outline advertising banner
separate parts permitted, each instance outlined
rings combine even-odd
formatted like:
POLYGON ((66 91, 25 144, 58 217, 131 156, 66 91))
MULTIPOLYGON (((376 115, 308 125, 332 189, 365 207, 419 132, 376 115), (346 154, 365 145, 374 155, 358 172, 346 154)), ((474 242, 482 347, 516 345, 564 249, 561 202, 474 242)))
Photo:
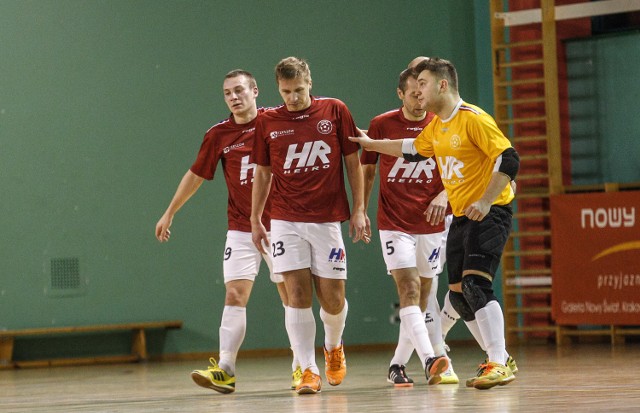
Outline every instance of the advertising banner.
POLYGON ((640 223, 637 218, 640 208, 640 191, 555 195, 551 197, 552 263, 552 315, 558 325, 640 325, 640 223))

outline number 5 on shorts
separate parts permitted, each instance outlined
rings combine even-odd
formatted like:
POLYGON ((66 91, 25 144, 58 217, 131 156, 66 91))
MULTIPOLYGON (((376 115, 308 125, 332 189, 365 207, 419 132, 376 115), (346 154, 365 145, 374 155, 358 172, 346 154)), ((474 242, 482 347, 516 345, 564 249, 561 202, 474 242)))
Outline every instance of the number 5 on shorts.
POLYGON ((395 251, 394 247, 392 245, 393 241, 387 241, 386 243, 387 255, 392 255, 395 251))

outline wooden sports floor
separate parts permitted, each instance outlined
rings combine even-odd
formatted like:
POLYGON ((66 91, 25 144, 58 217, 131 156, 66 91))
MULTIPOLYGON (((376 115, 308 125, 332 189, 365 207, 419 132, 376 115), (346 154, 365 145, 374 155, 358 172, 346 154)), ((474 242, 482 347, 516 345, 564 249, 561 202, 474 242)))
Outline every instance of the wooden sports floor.
POLYGON ((558 349, 553 345, 535 345, 510 349, 520 370, 515 381, 508 385, 487 390, 465 388, 464 379, 473 375, 477 365, 484 358, 480 350, 467 343, 452 346, 451 358, 462 383, 458 385, 427 386, 415 355, 406 372, 417 382, 413 388, 396 389, 385 381, 391 351, 383 351, 350 353, 346 344, 348 372, 346 379, 340 386, 332 387, 325 384, 321 393, 314 395, 298 395, 290 389, 290 361, 288 357, 256 358, 242 358, 238 361, 236 393, 225 395, 198 387, 191 381, 189 374, 194 368, 203 369, 208 361, 189 361, 12 370, 0 370, 0 412, 173 412, 250 413, 283 412, 309 413, 320 412, 336 413, 357 412, 566 412, 640 412, 640 343, 630 343, 613 347, 607 344, 576 344, 558 349))

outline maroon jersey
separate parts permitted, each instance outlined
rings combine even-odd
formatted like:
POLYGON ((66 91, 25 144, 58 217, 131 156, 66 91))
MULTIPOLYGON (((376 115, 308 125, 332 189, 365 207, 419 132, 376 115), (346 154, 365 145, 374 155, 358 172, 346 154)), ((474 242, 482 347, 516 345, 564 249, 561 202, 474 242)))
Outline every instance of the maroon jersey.
MULTIPOLYGON (((431 158, 418 162, 409 162, 401 158, 370 151, 363 151, 361 158, 361 164, 376 164, 380 157, 380 184, 377 220, 378 229, 399 231, 410 234, 427 234, 440 232, 444 230, 444 223, 433 226, 427 222, 423 214, 432 199, 444 189, 435 160, 431 158)), ((381 114, 371 120, 367 135, 373 139, 394 139, 415 138, 430 121, 434 116, 430 111, 422 121, 413 121, 406 119, 401 108, 381 114)))
POLYGON ((337 99, 312 97, 310 107, 302 111, 290 112, 285 105, 265 112, 258 117, 256 125, 256 142, 253 153, 253 161, 259 165, 271 167, 272 175, 271 197, 272 195, 271 218, 293 222, 325 223, 347 220, 350 215, 344 180, 342 157, 358 151, 358 145, 348 140, 348 136, 356 136, 356 126, 350 113, 345 104, 337 99))
MULTIPOLYGON (((255 120, 245 124, 236 124, 232 115, 228 118, 211 127, 206 133, 196 160, 190 169, 195 174, 208 180, 212 180, 218 163, 221 159, 225 179, 228 190, 228 229, 247 232, 251 232, 251 226, 250 222, 253 179, 256 165, 250 162, 250 156, 255 140, 255 120)), ((262 218, 266 229, 270 230, 269 199, 262 218)), ((259 108, 258 113, 264 112, 264 108, 259 108)))

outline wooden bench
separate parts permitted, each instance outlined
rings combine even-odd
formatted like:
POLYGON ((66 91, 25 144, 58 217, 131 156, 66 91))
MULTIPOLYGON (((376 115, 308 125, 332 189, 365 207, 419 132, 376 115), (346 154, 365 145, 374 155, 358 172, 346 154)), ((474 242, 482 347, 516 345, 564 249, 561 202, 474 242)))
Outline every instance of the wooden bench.
POLYGON ((58 327, 36 328, 17 330, 0 330, 0 369, 23 367, 38 367, 87 364, 128 362, 144 361, 148 359, 145 330, 154 329, 178 329, 182 327, 182 321, 173 320, 171 321, 160 321, 102 325, 94 325, 71 327, 58 327), (120 332, 123 331, 132 331, 131 354, 123 355, 77 358, 67 358, 44 360, 14 361, 13 354, 15 337, 45 336, 65 334, 76 334, 110 332, 120 332))

